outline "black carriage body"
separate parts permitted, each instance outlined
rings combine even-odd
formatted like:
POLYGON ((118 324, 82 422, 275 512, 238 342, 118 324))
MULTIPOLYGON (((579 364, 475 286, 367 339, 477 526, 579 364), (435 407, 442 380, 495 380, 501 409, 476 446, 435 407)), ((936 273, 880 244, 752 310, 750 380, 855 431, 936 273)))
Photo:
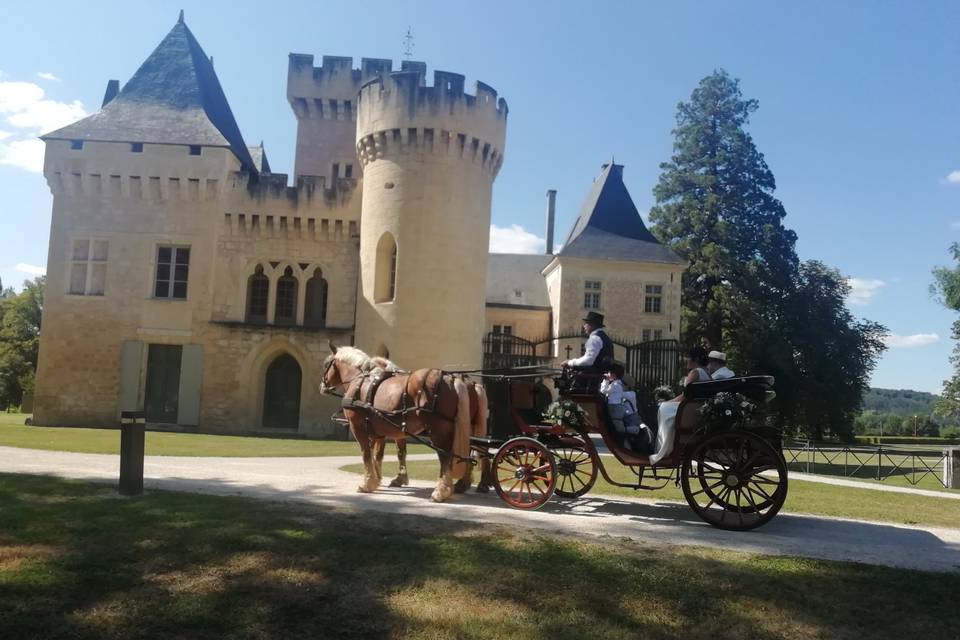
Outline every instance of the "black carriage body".
POLYGON ((596 373, 567 371, 553 382, 561 398, 571 400, 587 410, 590 424, 586 427, 542 424, 541 416, 552 398, 548 387, 536 377, 488 381, 492 420, 490 437, 475 439, 475 447, 494 461, 490 482, 505 501, 518 508, 539 508, 553 493, 573 499, 589 491, 600 473, 609 484, 628 488, 652 490, 662 488, 672 480, 682 487, 688 503, 700 517, 715 526, 728 529, 752 529, 772 519, 785 500, 787 481, 779 432, 758 421, 729 428, 711 428, 700 418, 701 403, 722 391, 742 394, 759 405, 772 398, 773 377, 757 376, 689 384, 676 414, 676 436, 672 452, 653 466, 647 457, 624 448, 614 431, 605 400, 596 390, 600 382, 596 373), (598 434, 614 458, 635 473, 635 482, 617 482, 609 474, 590 434, 598 434), (518 500, 509 487, 524 486, 524 477, 532 478, 529 486, 543 488, 538 494, 530 490, 527 500, 518 500), (505 485, 501 480, 504 469, 512 469, 505 485), (556 477, 536 476, 548 472, 556 477))

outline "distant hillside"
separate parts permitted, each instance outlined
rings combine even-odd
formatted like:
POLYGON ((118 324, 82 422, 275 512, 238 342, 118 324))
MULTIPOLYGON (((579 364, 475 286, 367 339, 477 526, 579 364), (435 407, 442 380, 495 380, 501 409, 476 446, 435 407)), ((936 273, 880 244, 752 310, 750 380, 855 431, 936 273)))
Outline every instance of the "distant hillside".
POLYGON ((917 414, 921 415, 930 414, 938 396, 930 393, 910 390, 901 390, 870 388, 864 398, 863 411, 873 411, 904 416, 917 414))

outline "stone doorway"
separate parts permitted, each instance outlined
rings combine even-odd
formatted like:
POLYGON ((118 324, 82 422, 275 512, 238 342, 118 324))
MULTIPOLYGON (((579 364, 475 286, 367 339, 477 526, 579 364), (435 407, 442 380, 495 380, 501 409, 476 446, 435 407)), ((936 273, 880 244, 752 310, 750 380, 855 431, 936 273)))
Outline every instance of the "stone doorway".
POLYGON ((282 354, 269 365, 266 372, 264 391, 263 420, 263 427, 270 428, 299 429, 300 400, 302 377, 302 372, 297 360, 288 354, 282 354))
POLYGON ((179 404, 179 391, 182 353, 182 345, 149 344, 148 352, 144 406, 146 422, 173 424, 177 423, 179 404))

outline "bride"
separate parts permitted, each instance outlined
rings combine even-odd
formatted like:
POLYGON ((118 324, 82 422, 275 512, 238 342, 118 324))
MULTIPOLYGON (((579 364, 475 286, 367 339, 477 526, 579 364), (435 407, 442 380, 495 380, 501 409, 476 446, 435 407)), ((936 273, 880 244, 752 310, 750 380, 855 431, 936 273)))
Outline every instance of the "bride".
MULTIPOLYGON (((680 402, 683 398, 682 394, 671 400, 663 402, 659 405, 658 416, 658 428, 656 438, 655 452, 649 456, 650 465, 655 464, 670 454, 673 448, 675 431, 675 419, 680 402)), ((708 381, 712 378, 705 368, 707 361, 707 352, 703 347, 695 346, 687 353, 686 362, 688 373, 681 383, 682 387, 694 382, 708 381)))

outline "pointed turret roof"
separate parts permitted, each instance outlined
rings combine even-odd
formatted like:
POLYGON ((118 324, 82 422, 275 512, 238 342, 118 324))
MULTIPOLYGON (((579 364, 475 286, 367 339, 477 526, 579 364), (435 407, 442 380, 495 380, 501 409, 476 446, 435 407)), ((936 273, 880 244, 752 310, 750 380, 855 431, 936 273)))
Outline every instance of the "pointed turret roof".
POLYGON ((114 142, 135 142, 229 147, 246 170, 257 171, 209 58, 183 20, 183 15, 118 94, 96 113, 61 129, 44 135, 42 139, 66 139, 114 142))
POLYGON ((595 181, 574 225, 557 256, 637 262, 651 262, 683 264, 683 260, 670 249, 659 242, 646 227, 623 182, 623 165, 610 163, 603 165, 601 174, 595 181))

